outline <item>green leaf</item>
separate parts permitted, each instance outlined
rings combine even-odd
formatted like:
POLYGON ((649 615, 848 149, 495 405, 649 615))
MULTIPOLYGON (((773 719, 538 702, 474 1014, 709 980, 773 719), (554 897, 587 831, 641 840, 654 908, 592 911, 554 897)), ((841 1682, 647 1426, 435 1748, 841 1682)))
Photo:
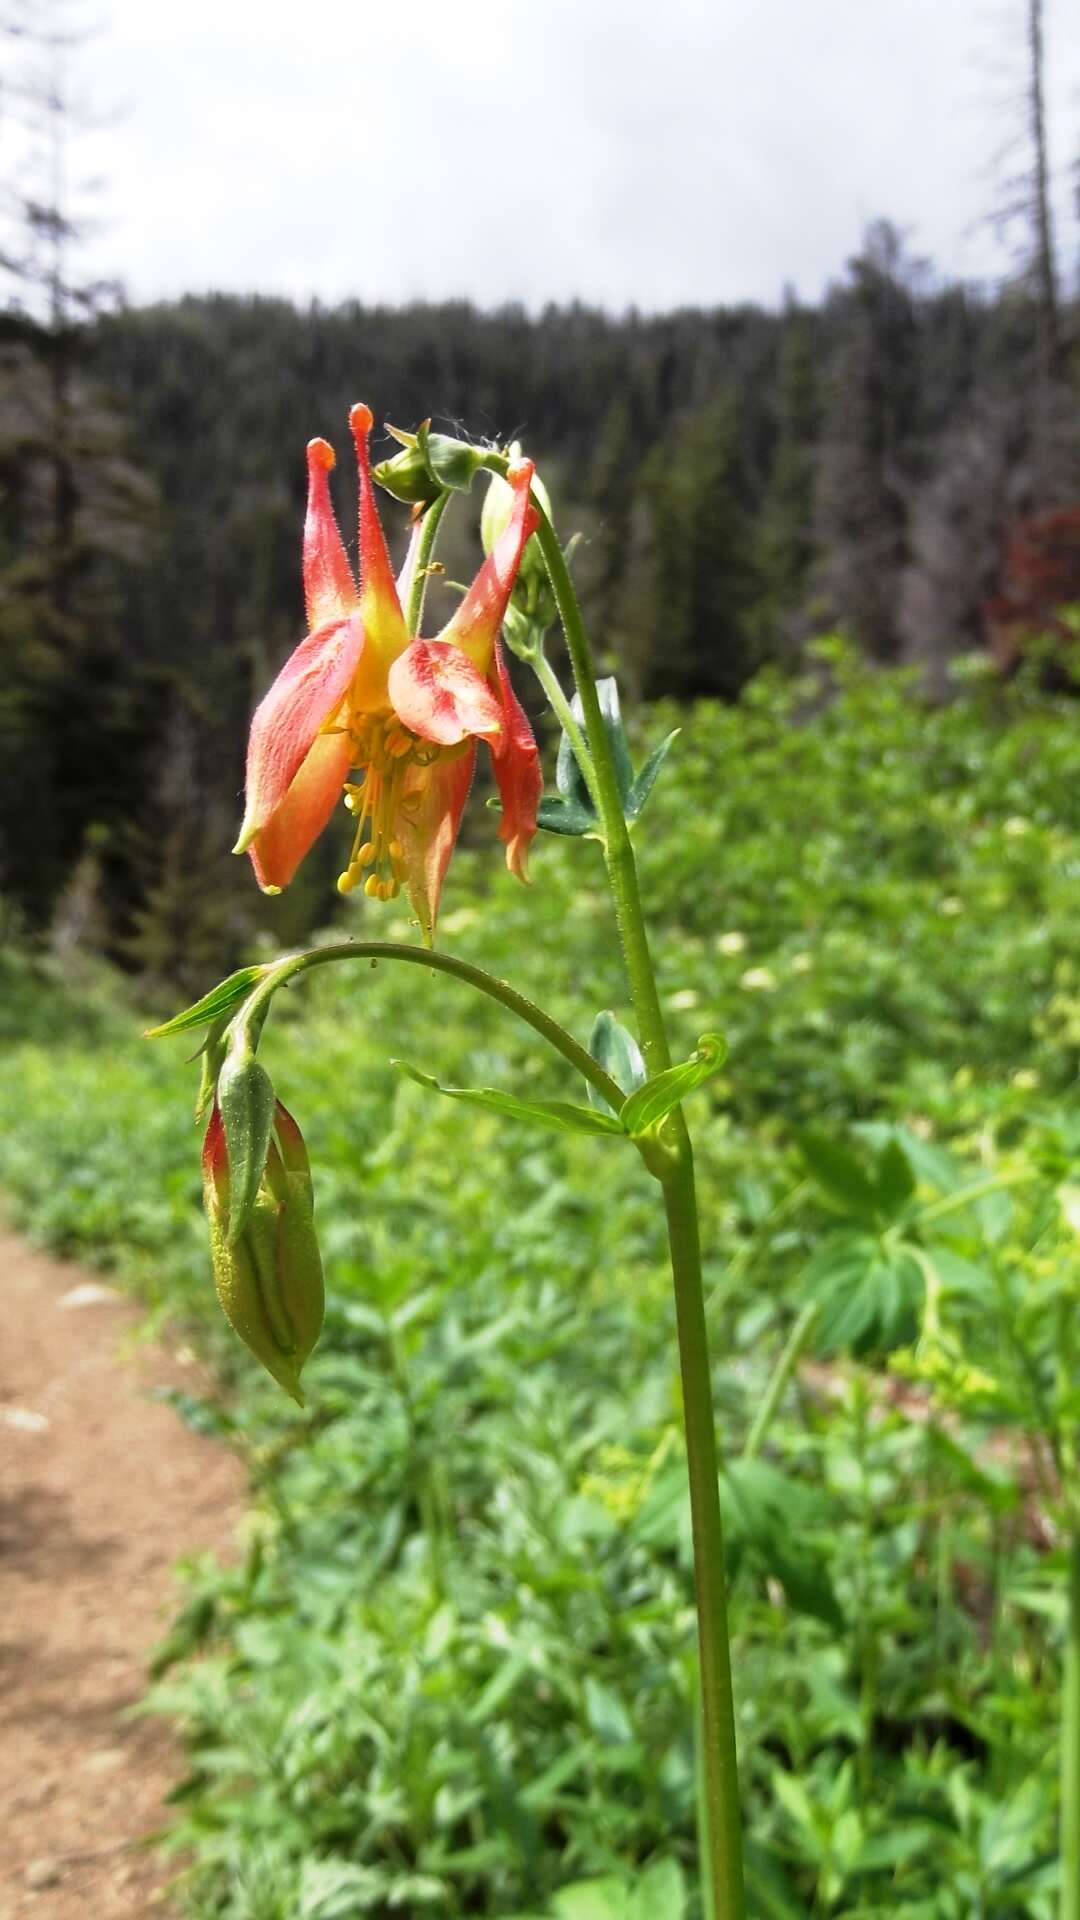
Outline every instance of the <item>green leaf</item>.
POLYGON ((908 1158, 898 1141, 894 1138, 884 1146, 877 1157, 876 1182, 881 1213, 887 1219, 895 1219, 901 1212, 915 1190, 915 1176, 908 1158))
POLYGON ((525 1101, 495 1088, 456 1088, 444 1085, 435 1078, 403 1060, 395 1059, 391 1063, 418 1084, 447 1096, 500 1114, 508 1118, 522 1120, 554 1131, 623 1136, 624 1130, 618 1120, 605 1113, 564 1101, 525 1101))
POLYGON ((824 1541, 832 1533, 830 1504, 815 1490, 809 1489, 763 1460, 731 1460, 725 1467, 719 1484, 725 1520, 725 1545, 734 1569, 747 1551, 763 1571, 780 1580, 791 1606, 797 1611, 820 1620, 838 1630, 843 1626, 843 1617, 831 1579, 824 1541), (814 1540, 814 1528, 820 1529, 822 1539, 814 1540))
POLYGON ((265 965, 252 965, 240 969, 224 979, 199 1000, 163 1024, 146 1031, 145 1038, 165 1037, 214 1022, 237 1006, 269 971, 265 965))
POLYGON ((589 834, 595 835, 599 832, 597 816, 590 805, 556 796, 547 796, 542 799, 538 810, 537 823, 541 829, 567 837, 582 837, 589 834))
POLYGON ((833 1208, 866 1225, 873 1225, 878 1221, 880 1210, 879 1190, 847 1148, 814 1127, 799 1129, 796 1137, 803 1158, 825 1201, 833 1208))
POLYGON ((686 1912, 686 1886, 682 1870, 677 1861, 668 1858, 651 1865, 632 1888, 626 1912, 627 1920, 683 1920, 686 1912))
POLYGON ((817 1350, 824 1356, 846 1350, 857 1356, 882 1355, 911 1343, 917 1331, 925 1292, 924 1272, 914 1253, 903 1248, 887 1253, 876 1236, 854 1230, 837 1230, 822 1243, 804 1273, 805 1297, 819 1301, 822 1311, 815 1327, 814 1340, 817 1350))
POLYGON ((552 1911, 558 1920, 627 1920, 626 1890, 623 1881, 611 1876, 606 1878, 579 1882, 563 1888, 553 1896, 552 1911))
POLYGON ((630 1745, 634 1739, 634 1728, 623 1702, 615 1692, 590 1675, 586 1677, 584 1688, 586 1716, 589 1727, 605 1745, 630 1745))
MULTIPOLYGON (((608 741, 625 818, 630 824, 636 820, 644 807, 667 754, 680 729, 675 729, 652 753, 636 779, 621 713, 617 683, 612 676, 596 682, 604 730, 608 741)), ((600 833, 600 823, 568 736, 562 732, 556 766, 557 796, 549 796, 541 801, 537 823, 547 831, 574 836, 600 833)), ((585 724, 581 700, 576 693, 571 702, 571 711, 584 732, 585 724)))
MULTIPOLYGON (((630 1095, 646 1082, 646 1068, 638 1043, 632 1034, 619 1023, 611 1011, 605 1009, 596 1016, 589 1042, 589 1052, 626 1095, 630 1095)), ((589 1103, 599 1111, 611 1114, 613 1110, 590 1083, 586 1083, 589 1103)))
POLYGON ((710 1033, 700 1037, 695 1053, 686 1061, 663 1071, 640 1087, 628 1098, 621 1111, 620 1118, 623 1128, 633 1136, 640 1136, 650 1132, 690 1093, 718 1071, 726 1056, 726 1042, 720 1034, 710 1033))
POLYGON ((611 750, 620 795, 625 809, 634 783, 634 774, 625 727, 622 720, 617 682, 613 675, 597 681, 596 686, 604 727, 611 750))
POLYGON ((663 764, 672 745, 681 732, 681 728, 675 728, 654 750, 635 779, 626 798, 625 810, 627 821, 634 822, 639 817, 649 797, 663 764))

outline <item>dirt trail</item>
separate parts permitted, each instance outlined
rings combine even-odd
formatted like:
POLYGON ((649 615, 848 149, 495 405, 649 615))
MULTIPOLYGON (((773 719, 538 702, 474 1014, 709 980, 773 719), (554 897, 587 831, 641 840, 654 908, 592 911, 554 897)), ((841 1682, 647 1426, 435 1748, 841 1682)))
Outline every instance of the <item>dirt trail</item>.
POLYGON ((122 1713, 143 1691, 147 1654, 161 1636, 175 1595, 170 1569, 178 1555, 207 1547, 227 1551, 244 1505, 243 1472, 236 1458, 184 1428, 171 1410, 147 1397, 153 1387, 193 1383, 191 1365, 156 1348, 124 1344, 139 1318, 135 1309, 83 1270, 46 1259, 0 1229, 0 1298, 4 1333, 0 1356, 0 1920, 117 1920, 172 1911, 161 1891, 168 1875, 137 1840, 162 1822, 162 1797, 176 1780, 180 1761, 166 1729, 155 1721, 126 1722, 122 1713))

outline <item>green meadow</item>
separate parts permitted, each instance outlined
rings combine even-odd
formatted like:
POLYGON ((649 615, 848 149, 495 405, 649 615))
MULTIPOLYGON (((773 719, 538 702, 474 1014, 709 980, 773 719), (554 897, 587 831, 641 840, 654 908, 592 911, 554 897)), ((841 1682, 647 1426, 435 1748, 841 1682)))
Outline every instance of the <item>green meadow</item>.
MULTIPOLYGON (((730 1049, 722 1072, 687 1102, 700 1171, 752 1913, 766 1920, 893 1914, 908 1920, 1050 1920, 1057 1910, 1060 1692, 1080 1390, 1080 1109, 1080 789, 1075 700, 970 671, 947 704, 928 706, 904 674, 871 671, 830 641, 797 679, 761 674, 733 705, 642 708, 634 724, 641 753, 682 728, 635 838, 676 1056, 719 1029, 730 1049)), ((223 1329, 209 1277, 187 1036, 148 1043, 141 1030, 175 1010, 88 962, 12 945, 0 958, 0 1179, 14 1221, 37 1241, 113 1272, 147 1304, 147 1325, 201 1346, 221 1383, 211 1398, 176 1395, 177 1414, 241 1451, 251 1475, 252 1514, 234 1560, 186 1565, 146 1704, 180 1726, 186 1758, 169 1837, 187 1910, 201 1920, 390 1920, 390 1916, 683 1920, 699 1916, 692 1575, 672 1306, 660 1209, 638 1156, 620 1141, 533 1132, 420 1087, 393 1063, 401 1059, 450 1084, 580 1100, 574 1076, 495 1006, 424 970, 361 963, 323 970, 276 998, 260 1052, 309 1141, 328 1290, 327 1326, 297 1410, 223 1329)), ((480 811, 447 881, 439 943, 542 1000, 584 1040, 600 1008, 629 1018, 597 846, 540 836, 527 890, 504 873, 492 815, 480 811)), ((415 937, 396 903, 349 910, 325 937, 415 937)))

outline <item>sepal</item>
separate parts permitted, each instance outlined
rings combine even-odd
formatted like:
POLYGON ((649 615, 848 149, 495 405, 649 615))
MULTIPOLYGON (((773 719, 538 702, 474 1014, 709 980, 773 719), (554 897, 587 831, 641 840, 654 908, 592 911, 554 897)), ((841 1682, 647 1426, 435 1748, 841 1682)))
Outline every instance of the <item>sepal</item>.
POLYGON ((234 972, 219 983, 200 999, 168 1021, 146 1031, 143 1037, 150 1038, 165 1037, 204 1025, 210 1025, 232 1011, 271 970, 267 965, 249 965, 234 972))

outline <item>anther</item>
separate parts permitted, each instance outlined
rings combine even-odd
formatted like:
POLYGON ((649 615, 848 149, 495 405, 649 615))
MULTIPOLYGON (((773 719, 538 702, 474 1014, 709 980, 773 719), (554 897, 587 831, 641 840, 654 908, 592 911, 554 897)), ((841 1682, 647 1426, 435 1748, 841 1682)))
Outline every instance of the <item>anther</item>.
POLYGON ((355 857, 355 863, 358 869, 372 864, 376 856, 375 846, 370 840, 360 846, 355 857))
POLYGON ((376 898, 381 897, 381 883, 377 875, 372 872, 367 878, 364 884, 364 890, 366 895, 371 898, 376 898))
POLYGON ((356 878, 351 867, 339 875, 336 884, 338 892, 344 896, 348 895, 356 885, 356 878))

